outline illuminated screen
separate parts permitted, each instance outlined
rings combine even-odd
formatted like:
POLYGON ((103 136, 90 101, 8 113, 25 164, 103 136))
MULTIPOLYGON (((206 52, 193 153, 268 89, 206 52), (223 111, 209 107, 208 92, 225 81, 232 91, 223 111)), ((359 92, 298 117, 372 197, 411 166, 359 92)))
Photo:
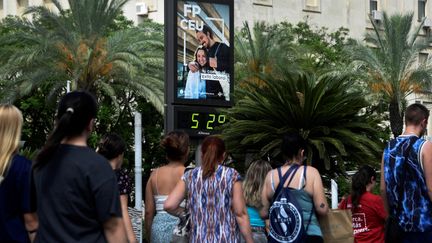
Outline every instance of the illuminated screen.
POLYGON ((202 136, 214 134, 218 132, 216 128, 221 125, 225 123, 227 120, 225 115, 220 113, 215 110, 210 111, 206 111, 202 109, 195 109, 192 107, 186 107, 182 108, 177 108, 175 111, 175 130, 183 130, 187 132, 191 135, 202 136))
POLYGON ((232 44, 230 10, 230 5, 218 3, 209 3, 201 1, 177 1, 177 43, 176 50, 177 54, 176 71, 177 80, 174 86, 176 103, 181 104, 190 104, 220 106, 230 106, 232 102, 231 98, 231 94, 233 86, 233 56, 232 44))

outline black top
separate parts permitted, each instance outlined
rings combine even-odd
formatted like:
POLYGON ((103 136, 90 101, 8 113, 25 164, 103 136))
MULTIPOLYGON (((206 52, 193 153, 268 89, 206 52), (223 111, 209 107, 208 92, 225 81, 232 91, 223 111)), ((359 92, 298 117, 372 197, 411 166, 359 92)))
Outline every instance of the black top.
POLYGON ((39 219, 39 226, 35 242, 106 242, 102 224, 112 217, 121 217, 121 211, 116 177, 108 161, 103 157, 87 147, 68 145, 61 145, 47 164, 34 171, 34 177, 37 211, 39 219))
POLYGON ((128 170, 124 169, 116 169, 118 170, 114 170, 117 178, 118 183, 118 187, 120 195, 130 195, 132 191, 132 185, 131 178, 129 175, 129 174, 128 170))
POLYGON ((215 42, 208 50, 208 54, 209 58, 213 58, 216 57, 217 59, 217 66, 216 70, 219 71, 224 71, 227 73, 231 74, 230 50, 228 46, 226 44, 218 42, 215 42))
POLYGON ((30 182, 31 161, 19 155, 14 155, 5 176, 4 180, 0 183, 0 242, 30 242, 24 224, 23 215, 30 212, 30 202, 29 198, 30 192, 30 182))
MULTIPOLYGON (((208 54, 209 58, 217 57, 217 66, 216 71, 225 72, 229 75, 231 75, 230 68, 231 63, 230 62, 230 52, 229 48, 225 43, 215 42, 208 50, 208 54)), ((222 88, 220 82, 212 80, 206 80, 206 95, 207 99, 225 99, 222 88)))

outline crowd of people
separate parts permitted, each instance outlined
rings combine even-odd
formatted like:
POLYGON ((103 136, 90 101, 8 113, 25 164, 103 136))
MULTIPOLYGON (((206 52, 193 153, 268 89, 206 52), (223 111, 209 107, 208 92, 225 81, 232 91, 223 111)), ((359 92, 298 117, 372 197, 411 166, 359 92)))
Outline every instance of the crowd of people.
POLYGON ((130 191, 130 181, 119 170, 122 162, 125 149, 124 141, 116 135, 108 135, 102 139, 98 150, 99 154, 87 146, 87 141, 93 129, 95 119, 97 112, 97 103, 94 97, 87 92, 75 91, 65 95, 59 103, 56 116, 56 123, 45 144, 36 157, 33 163, 18 154, 23 119, 20 111, 14 105, 0 105, 0 138, 1 142, 0 163, 1 170, 0 185, 0 242, 137 242, 134 234, 131 230, 130 221, 127 216, 127 198, 130 191))
MULTIPOLYGON (((319 170, 305 164, 306 142, 303 137, 296 133, 285 134, 282 139, 281 151, 285 159, 283 166, 273 169, 268 161, 258 160, 251 162, 243 179, 238 171, 224 164, 227 154, 224 140, 217 136, 206 136, 201 145, 202 163, 193 169, 185 167, 189 157, 190 145, 189 137, 185 132, 174 131, 167 134, 160 143, 165 152, 168 163, 152 172, 145 190, 145 235, 149 242, 201 242, 324 242, 319 219, 330 212, 319 170)), ((97 104, 93 96, 86 92, 76 91, 64 95, 58 106, 55 127, 33 163, 18 154, 23 118, 21 112, 12 105, 0 105, 0 242, 138 242, 128 214, 128 201, 132 186, 128 174, 121 170, 126 145, 122 138, 115 134, 108 134, 101 139, 95 151, 87 146, 87 141, 92 131, 97 111, 97 104)), ((340 202, 339 209, 351 210, 354 242, 407 242, 432 241, 432 144, 422 138, 426 130, 429 112, 422 104, 412 104, 405 110, 405 133, 388 142, 383 154, 380 181, 381 197, 372 193, 378 179, 376 170, 369 166, 360 167, 352 179, 351 194, 340 202)))

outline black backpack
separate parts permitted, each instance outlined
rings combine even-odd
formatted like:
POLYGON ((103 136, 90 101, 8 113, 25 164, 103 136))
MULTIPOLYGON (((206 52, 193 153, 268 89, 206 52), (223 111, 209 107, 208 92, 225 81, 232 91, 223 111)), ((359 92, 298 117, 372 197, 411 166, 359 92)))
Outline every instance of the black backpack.
MULTIPOLYGON (((274 194, 271 206, 269 210, 269 217, 270 231, 268 237, 268 243, 279 242, 289 242, 291 243, 304 242, 307 235, 306 233, 310 223, 313 211, 313 203, 312 206, 310 215, 306 228, 303 224, 303 210, 292 192, 297 189, 287 187, 283 187, 289 176, 290 178, 288 184, 289 185, 293 179, 296 172, 300 166, 294 163, 288 170, 282 178, 281 167, 277 169, 279 177, 279 184, 274 194)), ((304 172, 304 177, 306 173, 306 166, 304 172)))

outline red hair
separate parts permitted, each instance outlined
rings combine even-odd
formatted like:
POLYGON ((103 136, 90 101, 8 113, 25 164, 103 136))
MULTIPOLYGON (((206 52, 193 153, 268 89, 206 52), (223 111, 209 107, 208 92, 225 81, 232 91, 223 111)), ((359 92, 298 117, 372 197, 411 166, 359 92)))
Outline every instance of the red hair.
POLYGON ((220 138, 215 136, 209 136, 204 139, 201 149, 202 153, 202 165, 201 165, 203 172, 203 178, 207 178, 211 176, 212 176, 215 171, 217 166, 222 162, 224 156, 225 150, 225 145, 224 141, 220 138))

